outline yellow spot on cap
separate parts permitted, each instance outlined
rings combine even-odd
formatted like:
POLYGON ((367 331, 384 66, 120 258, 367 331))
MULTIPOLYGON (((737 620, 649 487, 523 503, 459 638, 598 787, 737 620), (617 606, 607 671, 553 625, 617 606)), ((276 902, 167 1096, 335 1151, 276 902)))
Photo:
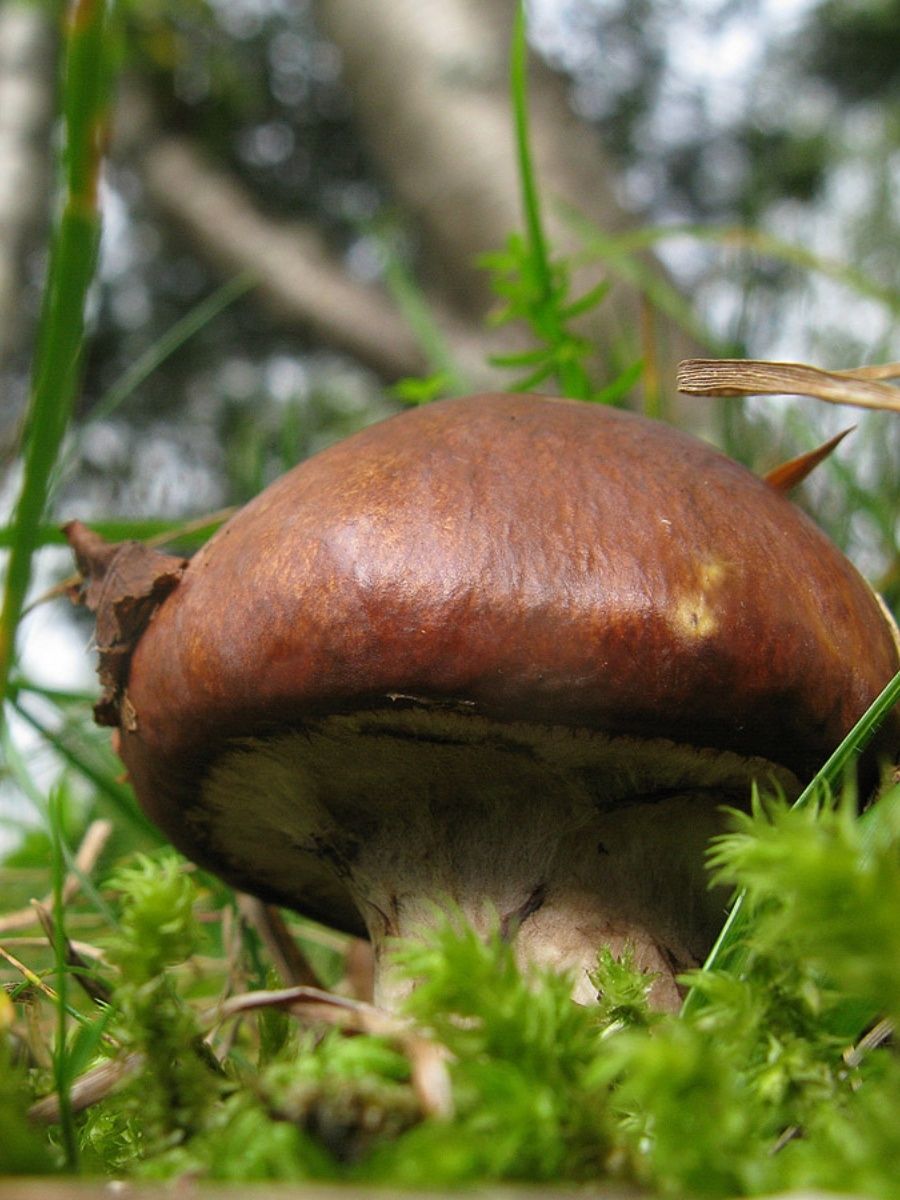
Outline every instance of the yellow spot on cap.
POLYGON ((687 639, 709 638, 717 631, 718 623, 715 608, 715 595, 726 573, 723 563, 713 561, 699 564, 697 570, 697 587, 684 593, 676 600, 670 622, 676 633, 687 639))

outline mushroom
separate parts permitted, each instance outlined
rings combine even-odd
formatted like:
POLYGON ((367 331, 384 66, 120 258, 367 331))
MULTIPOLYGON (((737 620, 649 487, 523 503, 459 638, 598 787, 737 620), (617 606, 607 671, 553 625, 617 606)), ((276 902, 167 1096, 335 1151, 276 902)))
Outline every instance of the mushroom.
MULTIPOLYGON (((707 889, 702 855, 726 805, 746 805, 753 780, 793 796, 898 669, 897 630, 855 568, 781 492, 705 444, 666 425, 605 407, 525 395, 491 395, 438 402, 369 427, 289 471, 233 517, 188 564, 167 558, 143 563, 133 586, 119 554, 76 525, 69 533, 95 594, 109 694, 101 711, 119 726, 119 748, 142 806, 185 854, 247 891, 373 941, 378 1000, 391 1007, 401 989, 383 953, 389 938, 420 935, 450 905, 480 930, 496 921, 524 960, 572 971, 574 998, 589 1001, 598 948, 633 945, 639 965, 658 973, 654 1001, 665 1008, 678 1004, 677 974, 701 962, 723 918, 723 896, 707 889), (131 626, 149 576, 160 583, 131 626)), ((897 712, 883 732, 888 750, 900 743, 897 712)))

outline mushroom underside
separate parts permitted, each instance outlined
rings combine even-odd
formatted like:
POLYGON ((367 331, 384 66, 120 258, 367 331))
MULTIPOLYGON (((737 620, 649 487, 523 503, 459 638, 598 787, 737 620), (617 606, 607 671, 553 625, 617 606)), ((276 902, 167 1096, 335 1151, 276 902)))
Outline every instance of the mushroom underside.
POLYGON ((794 796, 800 788, 794 774, 766 760, 652 739, 523 722, 510 724, 469 712, 430 706, 396 706, 310 719, 300 731, 230 742, 209 770, 187 819, 193 838, 228 877, 311 915, 338 914, 337 924, 370 936, 376 957, 376 1000, 391 1008, 407 986, 392 972, 388 950, 392 938, 422 935, 445 911, 458 912, 482 932, 496 925, 514 941, 520 960, 572 972, 574 999, 589 1003, 596 995, 589 978, 602 945, 617 953, 630 943, 639 965, 658 974, 651 997, 662 1008, 679 1004, 678 973, 701 963, 723 921, 726 896, 709 888, 703 865, 705 846, 723 826, 723 806, 746 807, 754 780, 794 796))

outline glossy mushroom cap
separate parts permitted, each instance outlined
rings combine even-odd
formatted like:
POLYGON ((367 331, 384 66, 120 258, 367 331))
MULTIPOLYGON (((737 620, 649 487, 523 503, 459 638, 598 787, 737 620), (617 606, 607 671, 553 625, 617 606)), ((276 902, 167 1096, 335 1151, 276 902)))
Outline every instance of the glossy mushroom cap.
MULTIPOLYGON (((508 919, 523 926, 561 890, 560 859, 590 840, 592 861, 611 857, 607 842, 621 840, 622 876, 609 928, 612 941, 667 918, 643 913, 652 894, 677 907, 680 887, 705 888, 697 859, 721 801, 742 802, 751 777, 776 777, 789 792, 816 769, 899 667, 895 630, 855 568, 785 496, 710 447, 671 428, 612 408, 525 396, 491 395, 433 404, 370 427, 288 472, 230 520, 192 561, 137 643, 121 702, 121 751, 143 806, 179 847, 240 885, 349 930, 378 936, 409 929, 402 912, 422 909, 420 889, 467 903, 482 890, 508 919), (515 840, 520 822, 529 825, 525 849, 500 853, 500 872, 517 878, 499 889, 488 882, 496 850, 469 851, 465 838, 515 840), (668 822, 683 852, 661 844, 643 867, 628 838, 644 838, 652 822, 668 822), (451 837, 449 851, 421 827, 433 819, 451 837), (706 807, 691 831, 691 795, 700 792, 706 807), (557 820, 572 843, 548 851, 557 820), (647 876, 633 899, 627 873, 647 876), (677 885, 666 882, 669 860, 679 860, 677 885), (590 824, 601 813, 614 830, 590 824)), ((701 955, 719 917, 694 896, 657 957, 684 966, 701 955)), ((575 864, 578 896, 602 886, 610 868, 575 864)), ((884 736, 900 743, 896 719, 884 736)))

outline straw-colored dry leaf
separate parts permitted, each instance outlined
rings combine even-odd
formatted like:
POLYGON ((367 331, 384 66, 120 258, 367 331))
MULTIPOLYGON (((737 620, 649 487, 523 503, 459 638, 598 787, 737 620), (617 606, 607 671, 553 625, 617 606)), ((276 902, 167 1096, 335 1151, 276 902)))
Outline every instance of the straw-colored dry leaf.
POLYGON ((809 396, 829 402, 879 410, 900 412, 900 388, 882 381, 900 378, 900 364, 892 363, 834 371, 826 371, 804 364, 758 360, 716 360, 693 359, 683 361, 678 367, 677 388, 687 394, 706 396, 730 396, 788 394, 809 396))

